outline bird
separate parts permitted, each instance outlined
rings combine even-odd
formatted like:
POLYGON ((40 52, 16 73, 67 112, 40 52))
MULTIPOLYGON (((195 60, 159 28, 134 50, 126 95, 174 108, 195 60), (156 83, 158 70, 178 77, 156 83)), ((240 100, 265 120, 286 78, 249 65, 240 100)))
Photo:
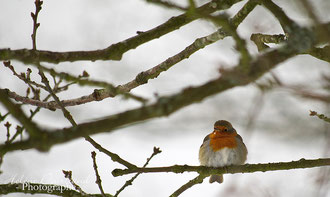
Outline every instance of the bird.
MULTIPOLYGON (((247 158, 248 151, 244 143, 242 138, 236 131, 233 127, 231 123, 225 120, 219 120, 215 122, 213 132, 208 135, 204 138, 203 142, 199 150, 199 161, 202 166, 215 167, 220 167, 234 165, 239 165, 244 164, 247 158)), ((211 175, 208 182, 212 183, 216 182, 221 183, 223 182, 223 177, 222 173, 217 175, 211 175)))

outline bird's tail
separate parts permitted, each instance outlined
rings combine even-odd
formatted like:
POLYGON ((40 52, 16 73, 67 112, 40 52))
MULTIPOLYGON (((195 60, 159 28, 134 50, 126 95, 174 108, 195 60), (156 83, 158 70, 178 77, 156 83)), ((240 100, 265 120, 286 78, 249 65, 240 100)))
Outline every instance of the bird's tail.
POLYGON ((211 175, 209 181, 210 183, 217 182, 220 184, 223 182, 223 175, 221 174, 217 175, 211 175))

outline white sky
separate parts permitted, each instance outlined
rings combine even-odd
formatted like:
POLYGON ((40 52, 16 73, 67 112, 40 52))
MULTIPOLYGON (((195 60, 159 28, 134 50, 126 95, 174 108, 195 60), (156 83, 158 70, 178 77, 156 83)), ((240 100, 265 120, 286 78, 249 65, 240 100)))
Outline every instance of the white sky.
MULTIPOLYGON (((253 101, 260 92, 254 85, 232 89, 185 108, 168 117, 155 119, 109 133, 92 136, 97 142, 135 164, 142 165, 152 152, 154 146, 160 147, 163 152, 151 161, 150 166, 164 166, 178 164, 198 165, 198 149, 205 135, 211 132, 213 124, 217 119, 225 119, 231 121, 238 132, 244 139, 249 151, 247 163, 275 162, 317 158, 329 156, 326 146, 323 123, 314 117, 309 117, 309 109, 327 114, 327 107, 321 103, 295 97, 287 91, 277 90, 268 93, 264 98, 264 105, 253 101), (262 107, 254 128, 250 131, 245 130, 250 108, 256 105, 262 107)), ((40 27, 37 36, 37 47, 44 50, 63 51, 100 49, 133 36, 139 31, 149 30, 181 12, 166 9, 137 0, 114 1, 108 0, 90 1, 86 0, 56 1, 44 1, 43 8, 39 16, 40 27)), ((28 181, 69 185, 68 181, 63 177, 62 170, 71 170, 75 181, 88 193, 98 193, 90 153, 94 148, 81 138, 70 143, 54 146, 49 153, 40 153, 34 150, 10 153, 5 156, 1 169, 4 173, 0 175, 0 183, 28 181)), ((182 50, 197 38, 207 35, 216 30, 209 22, 197 21, 183 27, 176 31, 141 46, 124 54, 122 62, 107 61, 64 63, 56 65, 46 64, 60 71, 65 71, 75 75, 80 75, 84 69, 94 78, 118 85, 131 81, 139 72, 149 69, 182 50)), ((319 187, 316 182, 321 168, 247 174, 225 175, 223 185, 203 183, 184 192, 181 196, 217 196, 221 194, 229 196, 317 196, 319 187)), ((154 92, 164 96, 176 93, 185 87, 202 84, 217 77, 219 66, 232 67, 237 61, 237 54, 229 37, 194 54, 190 58, 179 63, 147 84, 134 89, 132 93, 154 100, 154 92)), ((33 0, 0 0, 0 48, 31 48, 32 20, 29 13, 35 10, 33 0)), ((301 84, 315 90, 320 89, 323 74, 329 74, 329 64, 309 56, 300 55, 278 66, 274 71, 284 82, 291 84, 301 84)), ((197 175, 193 173, 175 174, 169 173, 141 174, 132 185, 122 192, 122 196, 168 196, 186 182, 197 175)), ((77 122, 85 122, 140 106, 137 102, 124 100, 119 97, 68 108, 77 122)), ((258 6, 238 29, 241 36, 247 40, 250 53, 257 54, 256 48, 249 40, 251 33, 258 32, 273 34, 283 33, 271 14, 258 6)), ((96 150, 99 169, 105 192, 114 194, 130 176, 112 178, 111 171, 115 168, 124 168, 96 150)), ((70 125, 59 110, 55 112, 43 110, 34 118, 41 126, 52 128, 62 128, 70 125)), ((17 80, 8 69, 0 65, 0 88, 10 88, 24 96, 26 88, 23 83, 17 80)), ((289 16, 303 24, 308 24, 308 18, 305 18, 301 9, 297 9, 292 0, 288 6, 285 0, 275 2, 282 6, 289 16)), ((71 92, 58 94, 61 99, 74 98, 91 93, 94 88, 73 87, 71 92)), ((325 0, 318 0, 315 4, 324 21, 329 21, 330 3, 325 0)), ((17 71, 24 72, 27 68, 17 61, 12 61, 17 71)), ((228 11, 233 15, 244 3, 239 3, 228 11)), ((1 139, 5 139, 5 128, 0 126, 1 139)), ((323 189, 323 196, 330 196, 330 192, 323 189)), ((5 113, 4 108, 0 105, 0 112, 5 113)), ((35 80, 40 80, 35 71, 35 80)), ((8 196, 19 196, 17 193, 8 196)))

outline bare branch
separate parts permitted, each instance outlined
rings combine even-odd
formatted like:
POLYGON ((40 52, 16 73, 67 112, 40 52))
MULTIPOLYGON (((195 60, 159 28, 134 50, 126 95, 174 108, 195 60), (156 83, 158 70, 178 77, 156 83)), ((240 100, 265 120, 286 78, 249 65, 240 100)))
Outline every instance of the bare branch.
MULTIPOLYGON (((12 71, 13 75, 20 79, 21 80, 25 83, 29 85, 33 91, 35 91, 33 87, 34 86, 38 88, 46 89, 47 88, 43 85, 31 80, 30 77, 26 76, 25 73, 23 73, 19 74, 15 71, 14 66, 12 66, 10 61, 7 61, 3 62, 4 66, 8 68, 12 71)), ((31 73, 31 72, 32 71, 28 72, 31 73)))
POLYGON ((281 25, 284 32, 289 34, 290 36, 295 30, 296 26, 298 26, 295 22, 288 17, 282 9, 271 0, 258 0, 261 4, 269 10, 274 15, 281 25))
POLYGON ((311 48, 307 53, 321 60, 326 61, 330 63, 330 45, 326 46, 322 47, 324 48, 319 48, 315 47, 311 48))
POLYGON ((39 68, 39 74, 41 77, 42 81, 45 85, 47 89, 47 90, 51 96, 52 96, 56 103, 60 106, 64 116, 65 116, 65 118, 69 120, 69 121, 72 125, 74 128, 77 125, 73 118, 68 110, 66 110, 64 106, 62 104, 60 100, 57 96, 53 91, 52 88, 51 88, 48 80, 44 73, 43 74, 42 68, 39 68))
POLYGON ((250 38, 250 40, 254 42, 255 43, 257 47, 259 52, 264 50, 270 47, 268 47, 268 46, 263 43, 273 43, 278 44, 286 40, 286 39, 285 35, 281 34, 275 35, 269 35, 257 33, 258 34, 252 34, 250 38))
POLYGON ((207 176, 203 175, 199 174, 201 175, 199 175, 185 184, 183 185, 172 194, 171 193, 170 197, 176 197, 178 196, 188 189, 197 184, 201 184, 203 181, 207 176))
MULTIPOLYGON (((147 99, 128 93, 128 91, 122 91, 120 87, 121 86, 116 87, 113 85, 109 83, 102 81, 86 79, 80 76, 76 77, 67 73, 62 72, 58 73, 54 69, 50 69, 46 67, 39 64, 36 66, 40 69, 49 73, 53 76, 57 76, 61 79, 63 79, 66 81, 70 81, 78 84, 82 86, 92 86, 103 87, 108 93, 114 97, 116 95, 122 95, 127 98, 131 98, 138 101, 143 103, 147 102, 147 99)), ((85 72, 82 74, 89 75, 87 74, 89 73, 85 72)), ((63 104, 63 100, 62 103, 64 107, 65 105, 63 104)), ((61 108, 60 105, 59 108, 61 108)))
MULTIPOLYGON (((4 49, 0 49, 0 60, 17 60, 22 62, 26 64, 32 64, 36 62, 43 62, 56 63, 67 61, 73 62, 74 61, 89 60, 87 61, 106 60, 121 60, 123 54, 126 52, 154 39, 158 38, 168 33, 178 29, 183 26, 197 19, 197 17, 193 17, 186 13, 185 13, 178 16, 170 18, 168 21, 150 30, 143 32, 141 32, 137 35, 103 49, 91 51, 80 51, 62 52, 58 52, 39 50, 17 49, 19 50, 4 49)), ((243 0, 214 0, 210 2, 203 5, 195 9, 201 12, 207 14, 212 13, 218 10, 228 9, 229 7, 238 2, 243 0)))
MULTIPOLYGON (((59 106, 60 106, 64 116, 67 118, 74 128, 75 126, 76 128, 77 124, 73 118, 70 113, 63 105, 59 99, 50 87, 48 80, 40 68, 39 73, 42 79, 42 81, 46 86, 50 94, 54 99, 59 106)), ((126 166, 133 167, 133 165, 126 161, 122 159, 117 155, 112 153, 104 148, 87 135, 85 137, 84 135, 86 141, 90 142, 94 147, 98 149, 102 152, 104 152, 112 158, 115 157, 116 161, 118 161, 121 163, 126 166)))
POLYGON ((90 142, 93 146, 101 152, 105 153, 107 155, 115 162, 117 162, 127 167, 128 168, 134 168, 138 167, 134 165, 123 159, 118 155, 109 151, 101 146, 101 145, 95 142, 92 138, 89 137, 84 139, 86 139, 86 141, 90 142))
MULTIPOLYGON (((256 80, 278 64, 288 59, 296 54, 296 50, 292 49, 290 45, 284 44, 280 48, 271 50, 261 55, 248 65, 248 68, 243 68, 239 65, 230 70, 223 72, 221 77, 197 87, 190 87, 185 89, 180 93, 165 97, 161 97, 153 104, 145 106, 110 116, 106 118, 88 123, 81 124, 76 127, 67 128, 51 132, 47 132, 47 137, 41 142, 46 146, 50 147, 55 144, 63 143, 82 136, 86 136, 98 133, 111 131, 125 125, 140 121, 163 116, 167 116, 184 107, 196 102, 200 102, 207 97, 234 87, 246 85, 256 80)), ((35 147, 37 145, 28 140, 26 141, 18 142, 8 145, 0 145, 0 151, 5 152, 15 150, 18 148, 27 149, 35 147)), ((0 90, 0 95, 7 97, 8 95, 6 91, 0 90)), ((312 46, 305 43, 306 50, 312 46)))
MULTIPOLYGON (((124 185, 118 190, 114 196, 115 197, 117 197, 124 189, 130 185, 132 185, 133 181, 142 173, 137 173, 137 174, 130 179, 131 180, 126 181, 124 185)), ((159 148, 154 147, 152 155, 148 158, 146 162, 143 166, 144 169, 149 163, 152 158, 156 155, 162 152, 161 151, 159 148)))
POLYGON ((251 58, 249 53, 246 47, 245 41, 239 36, 236 30, 237 26, 235 26, 231 23, 229 22, 229 18, 224 14, 220 14, 216 16, 213 16, 209 14, 205 14, 195 9, 190 9, 190 7, 186 8, 184 8, 175 4, 160 0, 152 0, 151 2, 165 6, 169 8, 172 8, 182 10, 187 12, 190 10, 190 14, 194 16, 196 16, 200 18, 204 18, 214 23, 215 25, 222 26, 225 32, 227 32, 232 36, 236 43, 236 47, 239 52, 240 52, 241 56, 241 65, 244 66, 249 63, 251 58))
MULTIPOLYGON (((163 62, 147 70, 142 72, 134 79, 126 84, 117 86, 118 87, 109 86, 109 84, 105 84, 98 82, 94 82, 83 80, 79 80, 72 76, 65 73, 59 73, 55 74, 60 77, 68 80, 77 82, 81 81, 81 86, 86 84, 99 86, 108 88, 104 89, 95 90, 92 94, 73 99, 65 100, 60 101, 65 107, 79 105, 95 101, 100 101, 106 98, 115 97, 119 93, 126 93, 139 86, 147 83, 149 79, 153 79, 158 77, 162 72, 166 71, 174 65, 179 62, 185 59, 190 57, 195 52, 228 36, 228 35, 223 29, 219 29, 219 30, 207 36, 196 39, 193 43, 188 46, 183 50, 177 54, 167 59, 163 62)), ((13 92, 10 92, 10 97, 20 102, 41 107, 46 108, 50 110, 55 110, 61 107, 54 101, 46 102, 42 102, 26 98, 19 95, 13 92)), ((238 26, 250 12, 254 9, 257 4, 254 0, 251 0, 246 3, 238 13, 230 20, 230 21, 236 29, 238 26)), ((130 95, 130 97, 135 97, 136 100, 145 101, 145 99, 138 97, 134 95, 130 95)), ((56 73, 53 69, 48 69, 47 72, 54 74, 56 73)))
MULTIPOLYGON (((250 38, 256 45, 258 49, 259 52, 269 48, 265 43, 273 43, 278 44, 285 41, 286 39, 285 35, 281 34, 275 35, 269 35, 257 33, 258 34, 252 34, 250 38)), ((330 46, 328 45, 321 48, 314 47, 302 54, 309 54, 321 60, 326 61, 330 63, 330 46)))
POLYGON ((37 139, 38 138, 42 138, 44 133, 40 128, 38 128, 36 124, 31 121, 30 120, 25 114, 22 110, 19 105, 13 103, 8 97, 8 92, 5 90, 0 89, 0 100, 3 105, 7 108, 11 115, 13 115, 18 121, 22 123, 28 132, 31 138, 33 138, 37 139))
POLYGON ((96 154, 93 150, 93 152, 91 152, 91 156, 93 160, 93 166, 95 173, 96 177, 96 181, 95 183, 97 184, 102 195, 104 197, 106 196, 103 189, 102 185, 102 181, 98 171, 97 169, 98 167, 96 161, 96 154))
POLYGON ((128 169, 116 169, 112 171, 112 176, 121 176, 126 174, 135 173, 144 173, 167 172, 179 173, 188 172, 197 172, 200 174, 208 176, 214 174, 226 174, 247 173, 272 171, 285 170, 304 168, 309 168, 325 166, 330 166, 330 158, 322 158, 320 159, 311 160, 301 159, 297 161, 285 162, 274 163, 254 164, 248 164, 231 166, 219 167, 218 168, 203 166, 176 165, 165 167, 142 168, 128 169))
POLYGON ((314 111, 310 111, 310 116, 316 116, 320 119, 326 122, 330 123, 330 118, 328 117, 323 114, 318 114, 318 113, 314 111))
POLYGON ((33 32, 31 36, 32 40, 32 50, 36 50, 36 38, 37 30, 40 25, 41 24, 37 22, 39 12, 41 11, 42 7, 43 1, 39 0, 35 0, 35 13, 32 13, 31 11, 31 16, 33 20, 33 32))
POLYGON ((69 179, 70 182, 75 189, 80 192, 81 195, 86 195, 87 193, 82 190, 80 186, 75 183, 72 178, 72 171, 68 171, 62 170, 63 174, 64 174, 65 178, 69 179))

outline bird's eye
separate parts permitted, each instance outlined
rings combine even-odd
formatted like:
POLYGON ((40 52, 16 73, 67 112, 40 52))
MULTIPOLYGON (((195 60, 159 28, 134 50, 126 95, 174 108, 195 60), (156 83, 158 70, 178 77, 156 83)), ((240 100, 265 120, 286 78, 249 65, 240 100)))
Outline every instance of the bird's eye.
POLYGON ((226 132, 229 130, 226 128, 223 130, 226 132))

